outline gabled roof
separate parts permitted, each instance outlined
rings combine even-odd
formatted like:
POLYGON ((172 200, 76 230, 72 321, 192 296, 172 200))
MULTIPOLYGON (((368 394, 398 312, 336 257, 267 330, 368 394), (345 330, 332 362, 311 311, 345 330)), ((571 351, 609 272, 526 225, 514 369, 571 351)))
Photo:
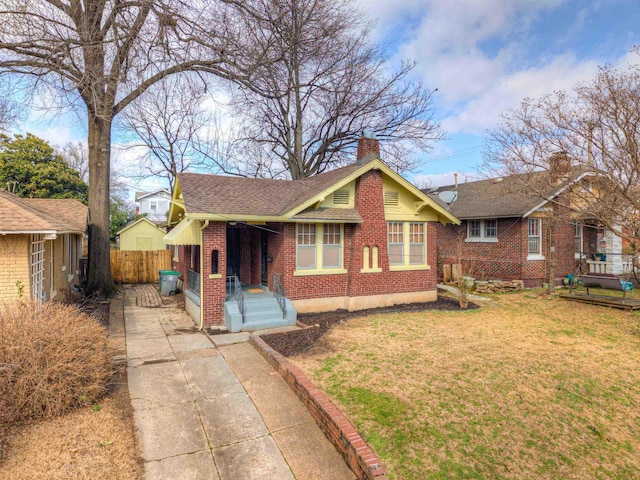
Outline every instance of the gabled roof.
POLYGON ((161 228, 160 228, 158 224, 149 219, 145 217, 141 217, 138 219, 130 222, 115 234, 119 235, 125 231, 141 223, 146 223, 150 225, 157 230, 163 234, 167 233, 161 228))
POLYGON ((515 175, 465 183, 441 187, 430 193, 435 200, 442 204, 437 196, 438 192, 457 190, 459 196, 450 206, 450 211, 460 219, 522 217, 526 217, 546 204, 548 200, 553 198, 562 193, 565 189, 591 174, 580 167, 574 167, 568 176, 560 180, 552 181, 548 171, 540 171, 527 174, 515 175), (526 184, 538 187, 526 189, 526 184))
POLYGON ((143 191, 139 192, 135 192, 135 200, 137 203, 140 199, 160 193, 166 193, 167 195, 171 195, 171 194, 168 190, 163 188, 164 189, 159 189, 152 192, 145 192, 143 191))
POLYGON ((319 220, 324 221, 341 221, 347 223, 358 223, 363 220, 356 209, 314 208, 330 194, 372 169, 377 169, 403 185, 425 204, 437 211, 441 218, 458 223, 457 219, 429 197, 392 170, 379 159, 373 158, 366 162, 353 164, 300 180, 285 180, 249 178, 187 173, 178 174, 176 191, 173 197, 173 204, 181 203, 188 217, 213 220, 263 219, 273 221, 319 220))
POLYGON ((80 234, 85 232, 88 218, 88 208, 79 201, 71 199, 44 199, 22 198, 8 192, 0 190, 0 233, 75 233, 80 234))

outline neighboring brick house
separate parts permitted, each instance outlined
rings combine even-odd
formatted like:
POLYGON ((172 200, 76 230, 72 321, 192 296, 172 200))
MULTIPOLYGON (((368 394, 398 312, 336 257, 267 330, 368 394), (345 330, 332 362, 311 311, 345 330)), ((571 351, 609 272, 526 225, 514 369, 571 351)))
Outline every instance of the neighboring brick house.
MULTIPOLYGON (((166 243, 174 245, 174 268, 182 273, 186 287, 186 308, 201 325, 229 325, 232 305, 227 300, 227 283, 239 278, 242 284, 261 285, 269 291, 277 290, 278 278, 284 288, 287 305, 299 312, 326 311, 341 309, 355 310, 396 304, 436 300, 436 263, 437 223, 459 222, 452 214, 388 167, 380 160, 379 145, 376 139, 364 138, 359 142, 357 161, 351 165, 301 180, 258 179, 185 173, 178 175, 168 222, 176 227, 165 236, 166 243)), ((231 330, 258 328, 245 323, 231 330)))
MULTIPOLYGON (((463 222, 459 225, 440 225, 438 235, 438 277, 443 278, 443 265, 461 263, 468 274, 479 279, 523 280, 526 287, 537 287, 548 281, 551 242, 549 225, 552 205, 548 200, 564 194, 573 186, 579 186, 588 180, 589 174, 574 168, 569 174, 556 181, 550 181, 548 172, 535 172, 528 181, 547 186, 545 195, 533 194, 518 186, 522 183, 513 177, 496 178, 441 187, 436 192, 457 191, 457 198, 450 206, 450 211, 463 222)), ((620 273, 622 242, 612 232, 596 226, 596 222, 575 218, 568 212, 560 212, 554 236, 556 263, 555 277, 558 283, 562 277, 575 272, 578 260, 587 263, 593 273, 620 273), (611 254, 604 260, 598 260, 597 254, 611 254)))
POLYGON ((64 291, 81 284, 81 258, 86 247, 85 236, 88 218, 88 208, 77 200, 67 199, 41 199, 21 198, 0 189, 0 301, 16 300, 22 297, 40 300, 64 300, 64 291))
POLYGON ((165 189, 161 189, 151 192, 136 192, 135 197, 135 202, 137 203, 136 214, 146 214, 147 218, 157 224, 165 223, 166 221, 171 199, 171 193, 165 189))

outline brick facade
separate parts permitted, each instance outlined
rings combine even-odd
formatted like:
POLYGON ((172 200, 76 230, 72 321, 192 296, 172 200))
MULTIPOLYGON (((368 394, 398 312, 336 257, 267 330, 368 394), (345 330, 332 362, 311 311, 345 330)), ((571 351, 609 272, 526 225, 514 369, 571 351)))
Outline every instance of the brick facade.
MULTIPOLYGON (((438 277, 443 278, 443 264, 456 264, 461 259, 465 269, 469 275, 478 279, 523 280, 526 287, 538 287, 548 280, 551 252, 549 221, 542 218, 542 248, 543 260, 528 260, 528 219, 515 217, 497 220, 497 234, 498 242, 466 242, 467 234, 467 220, 458 225, 438 225, 438 277)), ((576 270, 575 250, 575 231, 572 223, 562 222, 555 227, 555 236, 556 268, 555 277, 558 282, 562 278, 576 270)), ((592 229, 585 228, 583 238, 585 246, 592 242, 591 237, 592 229)))
MULTIPOLYGON (((272 261, 268 263, 268 287, 273 290, 273 274, 279 274, 287 296, 290 300, 324 299, 336 297, 367 297, 400 293, 436 291, 437 229, 434 222, 427 222, 425 235, 427 260, 431 270, 389 271, 387 249, 387 226, 384 209, 382 173, 377 170, 371 170, 360 177, 356 183, 355 205, 364 220, 359 224, 345 224, 343 232, 343 267, 348 273, 295 276, 296 264, 296 223, 269 223, 259 227, 241 224, 232 226, 222 222, 211 222, 203 233, 204 242, 203 259, 205 266, 210 264, 211 250, 219 248, 219 268, 222 278, 209 278, 208 271, 203 272, 202 277, 204 297, 201 304, 204 309, 204 324, 219 325, 223 323, 225 293, 226 251, 229 228, 238 231, 233 236, 238 243, 240 262, 239 278, 244 283, 261 284, 262 252, 261 235, 267 230, 267 252, 272 261), (363 265, 364 246, 377 247, 380 272, 361 272, 363 265)), ((186 278, 186 261, 174 262, 174 267, 186 278)), ((189 258, 191 246, 182 247, 181 258, 189 258)))

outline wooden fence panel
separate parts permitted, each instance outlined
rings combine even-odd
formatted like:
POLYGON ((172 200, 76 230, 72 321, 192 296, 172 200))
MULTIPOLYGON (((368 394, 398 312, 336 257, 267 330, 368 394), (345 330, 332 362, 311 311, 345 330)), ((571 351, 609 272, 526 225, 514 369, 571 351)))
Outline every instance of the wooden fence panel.
POLYGON ((158 270, 171 270, 171 250, 143 251, 130 251, 111 250, 110 254, 110 258, 112 277, 115 283, 154 283, 159 281, 158 270))

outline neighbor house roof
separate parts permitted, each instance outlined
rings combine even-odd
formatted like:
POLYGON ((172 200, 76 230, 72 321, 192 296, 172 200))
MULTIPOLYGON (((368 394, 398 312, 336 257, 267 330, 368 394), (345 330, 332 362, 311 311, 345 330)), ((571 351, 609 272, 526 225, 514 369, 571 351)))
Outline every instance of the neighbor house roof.
POLYGON ((569 175, 559 180, 552 180, 547 171, 542 171, 525 174, 501 177, 440 187, 434 192, 429 192, 433 199, 443 204, 437 195, 439 192, 457 190, 458 195, 456 200, 449 207, 451 212, 459 219, 525 217, 544 205, 549 199, 553 198, 589 174, 583 168, 573 168, 569 175))
POLYGON ((151 192, 146 192, 142 191, 138 192, 135 192, 135 200, 137 203, 140 199, 160 193, 167 193, 165 194, 170 195, 169 191, 165 189, 158 189, 158 190, 151 192))
POLYGON ((8 192, 0 190, 0 233, 6 234, 15 233, 85 233, 88 217, 88 208, 77 200, 69 199, 43 199, 21 198, 8 192))
POLYGON ((377 157, 303 179, 295 180, 264 179, 185 173, 178 174, 177 183, 181 197, 179 201, 174 194, 173 202, 180 201, 188 217, 192 218, 230 220, 243 218, 293 221, 300 220, 338 221, 348 223, 359 223, 363 220, 356 208, 317 208, 324 198, 333 191, 342 187, 372 169, 379 169, 386 175, 403 184, 417 196, 424 204, 436 210, 443 220, 458 223, 457 219, 444 208, 393 171, 377 157))

